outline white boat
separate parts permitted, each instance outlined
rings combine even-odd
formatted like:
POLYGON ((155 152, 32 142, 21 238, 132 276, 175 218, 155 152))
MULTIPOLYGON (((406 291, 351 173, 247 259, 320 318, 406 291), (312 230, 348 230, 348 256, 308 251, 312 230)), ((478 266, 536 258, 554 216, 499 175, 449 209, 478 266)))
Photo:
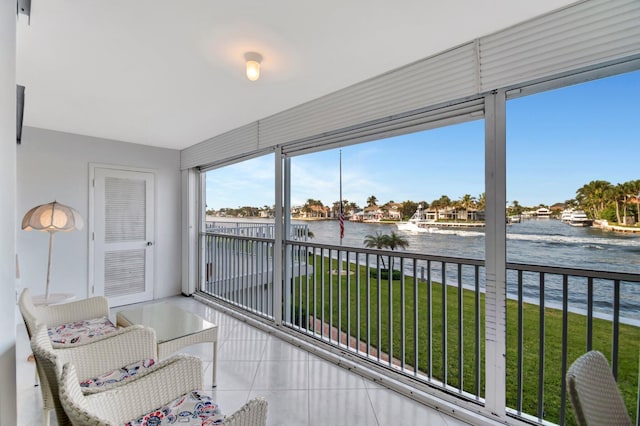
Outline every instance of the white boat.
POLYGON ((544 207, 540 207, 542 208, 538 208, 535 212, 537 218, 540 219, 549 219, 552 212, 548 209, 544 207))
POLYGON ((568 223, 572 226, 581 227, 585 227, 592 226, 594 220, 588 218, 584 211, 580 210, 574 210, 571 214, 568 223))
POLYGON ((571 219, 571 217, 574 211, 573 209, 564 209, 561 215, 561 221, 567 223, 569 223, 571 219))
POLYGON ((427 215, 422 206, 423 205, 419 205, 416 211, 408 221, 404 222, 398 222, 396 225, 398 230, 412 232, 425 233, 432 232, 437 229, 434 225, 435 225, 435 221, 431 219, 427 219, 427 215))

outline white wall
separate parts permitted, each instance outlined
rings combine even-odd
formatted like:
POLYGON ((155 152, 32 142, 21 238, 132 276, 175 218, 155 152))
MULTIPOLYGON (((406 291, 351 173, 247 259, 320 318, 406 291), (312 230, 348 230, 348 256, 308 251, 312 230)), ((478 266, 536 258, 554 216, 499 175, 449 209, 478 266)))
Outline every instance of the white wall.
MULTIPOLYGON (((76 209, 87 223, 89 207, 89 162, 152 169, 156 172, 156 225, 154 287, 154 297, 159 298, 179 294, 181 290, 181 224, 180 153, 176 150, 164 149, 36 128, 24 127, 22 137, 22 143, 17 150, 17 222, 21 221, 24 214, 32 207, 56 200, 76 209)), ((88 296, 88 233, 86 225, 83 230, 55 234, 50 291, 75 293, 80 299, 88 296)), ((17 223, 17 252, 20 258, 21 272, 20 286, 31 288, 33 293, 42 294, 45 288, 48 247, 48 235, 42 232, 22 231, 17 223)))
POLYGON ((16 88, 15 59, 16 37, 16 2, 9 0, 0 0, 0 194, 2 194, 2 203, 0 207, 0 327, 1 331, 0 336, 0 426, 17 425, 16 389, 16 356, 15 352, 16 334, 15 311, 16 313, 15 280, 16 269, 15 264, 16 177, 16 88))

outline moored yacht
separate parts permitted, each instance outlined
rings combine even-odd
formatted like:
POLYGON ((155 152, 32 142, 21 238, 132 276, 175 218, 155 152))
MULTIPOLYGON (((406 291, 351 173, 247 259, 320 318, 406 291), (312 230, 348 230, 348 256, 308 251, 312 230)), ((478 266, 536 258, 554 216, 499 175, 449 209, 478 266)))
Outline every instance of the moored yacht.
POLYGON ((567 223, 569 223, 571 219, 571 217, 574 211, 573 209, 566 209, 562 211, 561 217, 561 221, 567 223))
POLYGON ((396 225, 398 230, 405 231, 426 233, 427 232, 433 232, 433 230, 438 229, 434 227, 435 221, 431 219, 427 219, 427 215, 423 208, 420 203, 416 211, 408 221, 404 222, 398 222, 396 225))
POLYGON ((592 226, 594 220, 588 218, 584 211, 580 210, 574 210, 571 214, 568 223, 572 226, 581 227, 585 227, 592 226))

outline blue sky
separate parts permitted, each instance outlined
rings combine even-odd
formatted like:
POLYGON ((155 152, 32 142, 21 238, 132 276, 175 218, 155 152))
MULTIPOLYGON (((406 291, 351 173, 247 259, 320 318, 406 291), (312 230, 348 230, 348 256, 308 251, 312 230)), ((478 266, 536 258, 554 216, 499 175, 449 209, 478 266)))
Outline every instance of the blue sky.
MULTIPOLYGON (((592 180, 606 180, 614 184, 640 178, 640 71, 510 100, 507 104, 507 201, 516 200, 524 206, 547 205, 573 198, 577 189, 592 180)), ((445 194, 455 201, 467 193, 475 197, 484 192, 484 120, 476 121, 342 148, 342 168, 343 198, 364 207, 368 197, 374 195, 380 203, 391 201, 432 201, 445 194)), ((207 173, 207 207, 212 208, 274 205, 274 158, 272 154, 207 173)), ((292 157, 292 205, 302 205, 308 198, 319 199, 327 206, 339 199, 339 149, 292 157)))

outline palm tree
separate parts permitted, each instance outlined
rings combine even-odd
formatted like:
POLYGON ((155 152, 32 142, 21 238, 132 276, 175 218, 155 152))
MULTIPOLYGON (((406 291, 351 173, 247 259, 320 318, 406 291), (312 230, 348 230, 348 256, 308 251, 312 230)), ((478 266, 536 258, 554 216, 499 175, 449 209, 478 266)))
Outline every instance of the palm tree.
POLYGON ((412 202, 414 201, 407 200, 402 203, 401 211, 402 219, 402 220, 406 220, 412 216, 416 211, 418 207, 418 203, 412 202))
MULTIPOLYGON (((368 248, 373 248, 382 249, 388 246, 387 241, 389 236, 379 231, 377 231, 375 235, 366 235, 364 241, 365 246, 368 248)), ((386 268, 384 261, 384 258, 380 258, 382 259, 383 268, 386 268)))
POLYGON ((621 184, 623 194, 624 192, 623 203, 623 218, 624 224, 626 224, 627 210, 627 204, 633 200, 634 198, 637 204, 637 198, 640 189, 637 184, 638 181, 628 181, 621 184))
POLYGON ((391 248, 389 249, 394 250, 397 248, 401 248, 406 249, 409 245, 408 240, 404 237, 395 233, 396 232, 391 232, 391 234, 386 236, 386 247, 391 248))
POLYGON ((636 223, 640 221, 640 180, 636 180, 630 182, 631 187, 633 188, 635 201, 636 203, 636 223))
POLYGON ((475 205, 476 201, 475 197, 474 197, 469 194, 466 194, 461 197, 459 201, 459 205, 465 210, 465 220, 468 220, 469 214, 468 212, 471 207, 475 205))
POLYGON ((625 197, 625 192, 623 186, 619 184, 615 186, 610 186, 606 192, 605 195, 615 203, 616 219, 618 224, 622 224, 620 213, 620 203, 623 202, 624 204, 625 197))
POLYGON ((515 215, 519 215, 522 213, 523 209, 523 208, 519 203, 517 200, 514 200, 511 205, 510 212, 511 213, 515 215))
POLYGON ((576 199, 582 209, 592 213, 594 219, 598 219, 601 213, 609 202, 616 198, 614 194, 612 194, 612 184, 607 181, 596 180, 584 185, 576 191, 576 199))
POLYGON ((373 248, 382 249, 387 247, 387 243, 388 235, 382 234, 379 230, 375 235, 366 235, 365 238, 364 243, 367 248, 373 248))
MULTIPOLYGON (((389 235, 383 234, 379 231, 374 235, 369 235, 365 236, 364 244, 368 248, 376 248, 381 249, 388 248, 393 251, 397 248, 405 248, 409 246, 408 240, 404 237, 393 232, 389 235)), ((393 257, 390 257, 390 265, 389 270, 393 272, 393 257)), ((384 262, 384 257, 381 257, 383 269, 387 269, 384 262)))
POLYGON ((367 206, 370 207, 377 205, 377 198, 373 195, 371 195, 371 196, 367 198, 367 206))
POLYGON ((478 197, 476 205, 477 205, 478 210, 485 210, 486 206, 486 193, 482 192, 478 197))

